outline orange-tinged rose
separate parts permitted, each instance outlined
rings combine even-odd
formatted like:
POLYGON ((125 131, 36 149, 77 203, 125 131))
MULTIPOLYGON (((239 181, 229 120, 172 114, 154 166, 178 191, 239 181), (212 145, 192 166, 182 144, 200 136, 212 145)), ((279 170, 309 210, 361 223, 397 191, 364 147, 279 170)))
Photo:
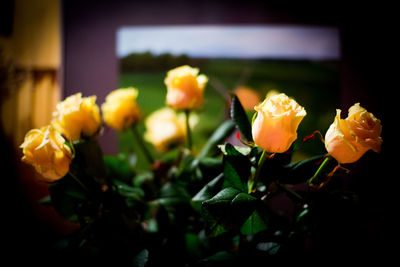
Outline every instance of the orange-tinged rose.
POLYGON ((79 140, 83 137, 91 136, 98 132, 101 126, 101 120, 99 108, 96 103, 96 96, 82 97, 81 92, 68 97, 63 101, 57 104, 56 110, 53 114, 52 126, 71 141, 79 140))
POLYGON ((20 146, 23 150, 23 154, 22 161, 31 164, 35 168, 37 172, 41 174, 46 181, 53 182, 63 177, 68 173, 70 164, 72 159, 72 155, 69 147, 65 145, 65 139, 51 126, 47 126, 40 129, 34 129, 29 131, 26 135, 23 144, 20 146))
POLYGON ((333 122, 326 133, 325 138, 325 145, 328 153, 340 163, 352 163, 358 160, 365 153, 370 149, 378 153, 383 140, 380 136, 381 134, 382 128, 380 120, 375 117, 372 113, 361 107, 359 103, 355 103, 349 110, 349 113, 347 119, 340 119, 341 110, 337 108, 337 114, 333 122))
POLYGON ((185 65, 168 71, 167 76, 164 81, 164 82, 167 87, 167 92, 166 101, 169 106, 175 109, 187 109, 189 110, 199 108, 203 101, 203 95, 204 89, 207 83, 208 79, 204 74, 198 75, 199 69, 185 65))
MULTIPOLYGON (((185 118, 184 114, 177 114, 172 108, 165 107, 154 112, 147 117, 145 121, 146 131, 144 136, 147 141, 153 144, 156 149, 160 152, 165 152, 172 148, 185 143, 186 139, 186 125, 185 118)), ((197 123, 198 119, 196 116, 191 116, 189 122, 190 126, 193 127, 197 123)))
POLYGON ((252 133, 255 144, 262 148, 266 151, 272 153, 282 153, 288 150, 290 146, 297 138, 297 129, 301 121, 306 115, 306 110, 294 100, 282 93, 280 94, 276 94, 266 98, 262 103, 254 108, 258 112, 252 127, 252 133))
POLYGON ((242 86, 241 87, 237 87, 234 91, 235 94, 239 99, 244 109, 247 111, 253 110, 256 105, 260 102, 260 97, 257 91, 248 87, 242 86))
POLYGON ((140 118, 140 110, 136 102, 138 94, 138 90, 135 88, 123 88, 112 91, 106 98, 106 101, 101 106, 104 122, 117 131, 123 131, 132 125, 138 122, 140 118))

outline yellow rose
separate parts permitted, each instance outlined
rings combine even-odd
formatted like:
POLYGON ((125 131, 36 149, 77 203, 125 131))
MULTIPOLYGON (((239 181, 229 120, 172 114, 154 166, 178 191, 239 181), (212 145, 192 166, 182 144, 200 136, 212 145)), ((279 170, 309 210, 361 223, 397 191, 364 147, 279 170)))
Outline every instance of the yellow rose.
POLYGON ((23 149, 23 154, 22 161, 31 164, 35 168, 37 172, 41 174, 46 181, 53 182, 63 177, 68 173, 70 164, 72 159, 72 155, 69 147, 65 145, 65 139, 51 126, 47 126, 40 129, 34 129, 29 131, 26 135, 23 143, 20 147, 23 149))
POLYGON ((365 109, 361 107, 359 103, 355 103, 349 110, 349 113, 347 119, 340 119, 341 110, 337 108, 337 114, 334 121, 329 128, 325 136, 325 145, 328 153, 340 163, 352 163, 356 161, 366 152, 370 149, 378 153, 383 140, 380 136, 382 129, 382 127, 379 119, 365 109))
POLYGON ((112 91, 106 98, 105 104, 104 102, 101 107, 103 115, 104 120, 109 126, 118 131, 123 131, 135 123, 139 122, 140 116, 140 111, 136 101, 138 94, 138 90, 135 88, 123 88, 116 90, 112 91))
POLYGON ((196 109, 202 104, 203 100, 203 92, 207 82, 208 78, 204 75, 198 75, 200 69, 194 68, 186 65, 170 70, 167 74, 167 76, 164 81, 167 87, 167 94, 166 101, 169 106, 175 109, 196 109))
MULTIPOLYGON (((153 144, 156 149, 160 152, 165 152, 174 147, 181 144, 184 144, 186 140, 186 132, 185 117, 181 114, 177 115, 173 109, 167 107, 158 110, 154 112, 147 117, 145 121, 146 131, 144 136, 147 141, 153 144)), ((197 117, 191 116, 189 123, 192 127, 197 121, 197 117)))
POLYGON ((306 110, 294 100, 282 93, 280 94, 276 94, 266 98, 262 103, 254 108, 258 112, 252 127, 252 133, 255 144, 262 148, 266 151, 272 153, 282 153, 288 150, 290 146, 297 138, 297 129, 301 121, 306 115, 306 110))
POLYGON ((75 141, 80 139, 85 136, 91 136, 99 131, 101 124, 101 120, 99 108, 96 104, 96 96, 86 97, 82 97, 81 92, 68 97, 63 101, 57 104, 56 110, 53 114, 53 118, 52 125, 67 138, 71 141, 75 141))

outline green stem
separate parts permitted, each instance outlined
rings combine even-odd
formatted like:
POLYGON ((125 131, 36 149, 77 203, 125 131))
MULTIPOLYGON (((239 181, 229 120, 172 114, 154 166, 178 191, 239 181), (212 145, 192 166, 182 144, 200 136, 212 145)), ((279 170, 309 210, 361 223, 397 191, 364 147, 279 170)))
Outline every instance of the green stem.
POLYGON ((313 177, 310 178, 308 182, 309 185, 313 184, 313 181, 317 179, 318 179, 318 178, 321 174, 323 170, 324 170, 331 159, 330 155, 329 157, 328 155, 321 164, 313 176, 313 177))
POLYGON ((186 109, 185 111, 186 119, 186 125, 187 141, 187 147, 190 151, 192 148, 192 141, 190 125, 189 120, 190 114, 190 110, 186 109))
POLYGON ((249 193, 251 193, 256 189, 256 185, 258 181, 261 170, 264 163, 267 158, 267 154, 265 150, 263 150, 263 151, 257 165, 257 168, 254 176, 252 180, 249 185, 249 193))
POLYGON ((70 171, 69 170, 69 175, 83 188, 86 192, 90 192, 88 188, 83 184, 77 176, 70 171))
POLYGON ((279 188, 284 191, 288 194, 300 201, 304 200, 303 199, 300 195, 284 186, 281 184, 276 180, 274 182, 277 186, 279 188))
POLYGON ((154 161, 154 160, 149 150, 148 150, 142 137, 139 133, 137 129, 136 125, 134 125, 130 128, 132 128, 132 131, 135 137, 147 160, 151 165, 154 161))

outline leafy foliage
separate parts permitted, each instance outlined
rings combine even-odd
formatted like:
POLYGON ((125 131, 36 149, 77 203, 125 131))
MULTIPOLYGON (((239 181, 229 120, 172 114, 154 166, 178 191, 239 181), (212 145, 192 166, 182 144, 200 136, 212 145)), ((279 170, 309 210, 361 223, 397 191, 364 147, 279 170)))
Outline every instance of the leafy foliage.
MULTIPOLYGON (((331 191, 336 186, 334 182, 319 190, 308 187, 308 181, 321 165, 324 155, 319 155, 292 163, 292 151, 283 154, 265 155, 262 150, 251 145, 251 125, 238 98, 233 95, 231 112, 232 118, 219 126, 196 156, 181 147, 171 154, 157 159, 148 171, 137 171, 133 162, 126 156, 103 155, 96 139, 87 139, 73 144, 74 156, 70 173, 50 186, 51 201, 46 200, 42 203, 51 203, 60 214, 71 220, 79 222, 81 226, 77 233, 65 238, 62 249, 66 255, 83 256, 89 262, 118 263, 130 266, 158 266, 168 264, 176 266, 212 266, 220 264, 256 263, 304 253, 311 255, 320 249, 316 244, 321 244, 324 236, 329 232, 324 225, 334 228, 338 225, 345 226, 344 216, 351 218, 358 204, 358 196, 351 192, 331 191), (236 127, 250 145, 238 147, 224 141, 236 127)), ((336 163, 331 161, 318 182, 323 183, 336 163)))

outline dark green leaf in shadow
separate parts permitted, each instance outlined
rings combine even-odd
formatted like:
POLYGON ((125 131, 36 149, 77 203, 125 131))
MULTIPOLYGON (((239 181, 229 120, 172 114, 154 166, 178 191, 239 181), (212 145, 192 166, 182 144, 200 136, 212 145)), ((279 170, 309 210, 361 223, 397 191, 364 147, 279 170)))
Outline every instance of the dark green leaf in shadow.
POLYGON ((141 200, 144 196, 144 192, 141 188, 137 187, 134 187, 130 186, 127 184, 118 180, 115 180, 113 183, 116 187, 118 193, 122 196, 128 198, 132 198, 136 200, 141 200))
POLYGON ((200 158, 208 156, 211 156, 217 153, 218 151, 217 145, 223 143, 226 138, 232 133, 235 128, 235 124, 232 120, 227 120, 219 126, 208 140, 199 153, 197 157, 200 158))
POLYGON ((42 205, 52 205, 51 197, 50 196, 47 196, 43 197, 43 198, 39 200, 39 203, 42 205))
POLYGON ((222 171, 222 163, 223 159, 222 157, 214 158, 208 157, 198 158, 198 167, 202 174, 202 178, 206 181, 208 181, 214 177, 218 176, 222 171))
POLYGON ((149 251, 146 249, 145 249, 141 251, 134 257, 133 262, 133 266, 138 267, 144 267, 146 264, 148 260, 149 255, 149 251))
POLYGON ((103 154, 99 144, 97 140, 93 138, 82 140, 74 142, 75 157, 72 162, 71 168, 75 172, 81 177, 83 173, 85 177, 90 177, 98 182, 104 182, 106 171, 104 162, 103 158, 103 154))
POLYGON ((197 173, 196 172, 199 162, 199 160, 192 155, 188 153, 184 154, 182 159, 179 165, 177 172, 175 176, 178 181, 182 183, 190 183, 197 173))
POLYGON ((267 220, 268 222, 268 217, 264 210, 258 209, 256 209, 250 216, 242 226, 240 230, 242 234, 247 235, 253 235, 261 231, 268 229, 267 220))
POLYGON ((72 178, 70 174, 67 174, 66 176, 59 180, 53 183, 49 187, 51 201, 56 211, 63 216, 67 218, 70 218, 80 212, 80 210, 89 199, 89 193, 76 181, 72 178))
POLYGON ((194 209, 200 213, 201 209, 202 202, 211 198, 220 191, 224 180, 224 178, 223 174, 220 174, 203 187, 191 200, 191 204, 194 209))
POLYGON ((188 204, 190 201, 190 197, 189 193, 185 190, 185 188, 177 184, 177 183, 170 182, 166 184, 161 188, 161 193, 160 198, 159 198, 155 201, 159 204, 166 206, 167 208, 171 206, 183 204, 188 204))
POLYGON ((202 207, 202 213, 206 222, 206 233, 209 235, 214 235, 222 233, 221 227, 228 230, 233 229, 239 229, 257 207, 258 199, 239 190, 232 187, 224 189, 212 198, 203 202, 202 207))
POLYGON ((198 163, 201 170, 208 169, 217 170, 221 170, 222 166, 222 158, 214 158, 208 157, 204 157, 199 159, 199 163, 198 163))
POLYGON ((231 116, 233 120, 239 129, 240 132, 244 138, 248 141, 253 141, 252 134, 251 124, 250 123, 246 113, 239 99, 236 95, 233 95, 232 97, 231 112, 231 116))
MULTIPOLYGON (((324 155, 319 155, 303 160, 288 164, 284 166, 280 176, 278 178, 281 183, 289 184, 293 184, 305 182, 313 176, 317 170, 322 159, 324 155)), ((331 169, 333 169, 333 165, 331 169)))
POLYGON ((240 190, 244 192, 248 192, 247 184, 251 169, 251 163, 248 157, 245 156, 235 149, 231 144, 227 143, 225 146, 225 150, 227 154, 223 156, 223 171, 225 179, 229 186, 233 187, 240 190))
POLYGON ((131 182, 131 181, 134 176, 134 172, 129 163, 127 160, 118 156, 110 156, 108 155, 103 157, 104 159, 105 168, 107 177, 111 180, 117 179, 124 182, 128 183, 131 182))
POLYGON ((219 252, 218 252, 213 255, 206 258, 201 261, 204 264, 208 264, 204 266, 235 266, 236 262, 237 263, 236 259, 237 261, 238 256, 235 254, 231 252, 225 251, 221 251, 219 252))
POLYGON ((194 258, 198 258, 201 256, 202 248, 202 244, 200 239, 199 236, 191 233, 186 233, 185 236, 185 245, 186 251, 188 254, 190 256, 194 258))

